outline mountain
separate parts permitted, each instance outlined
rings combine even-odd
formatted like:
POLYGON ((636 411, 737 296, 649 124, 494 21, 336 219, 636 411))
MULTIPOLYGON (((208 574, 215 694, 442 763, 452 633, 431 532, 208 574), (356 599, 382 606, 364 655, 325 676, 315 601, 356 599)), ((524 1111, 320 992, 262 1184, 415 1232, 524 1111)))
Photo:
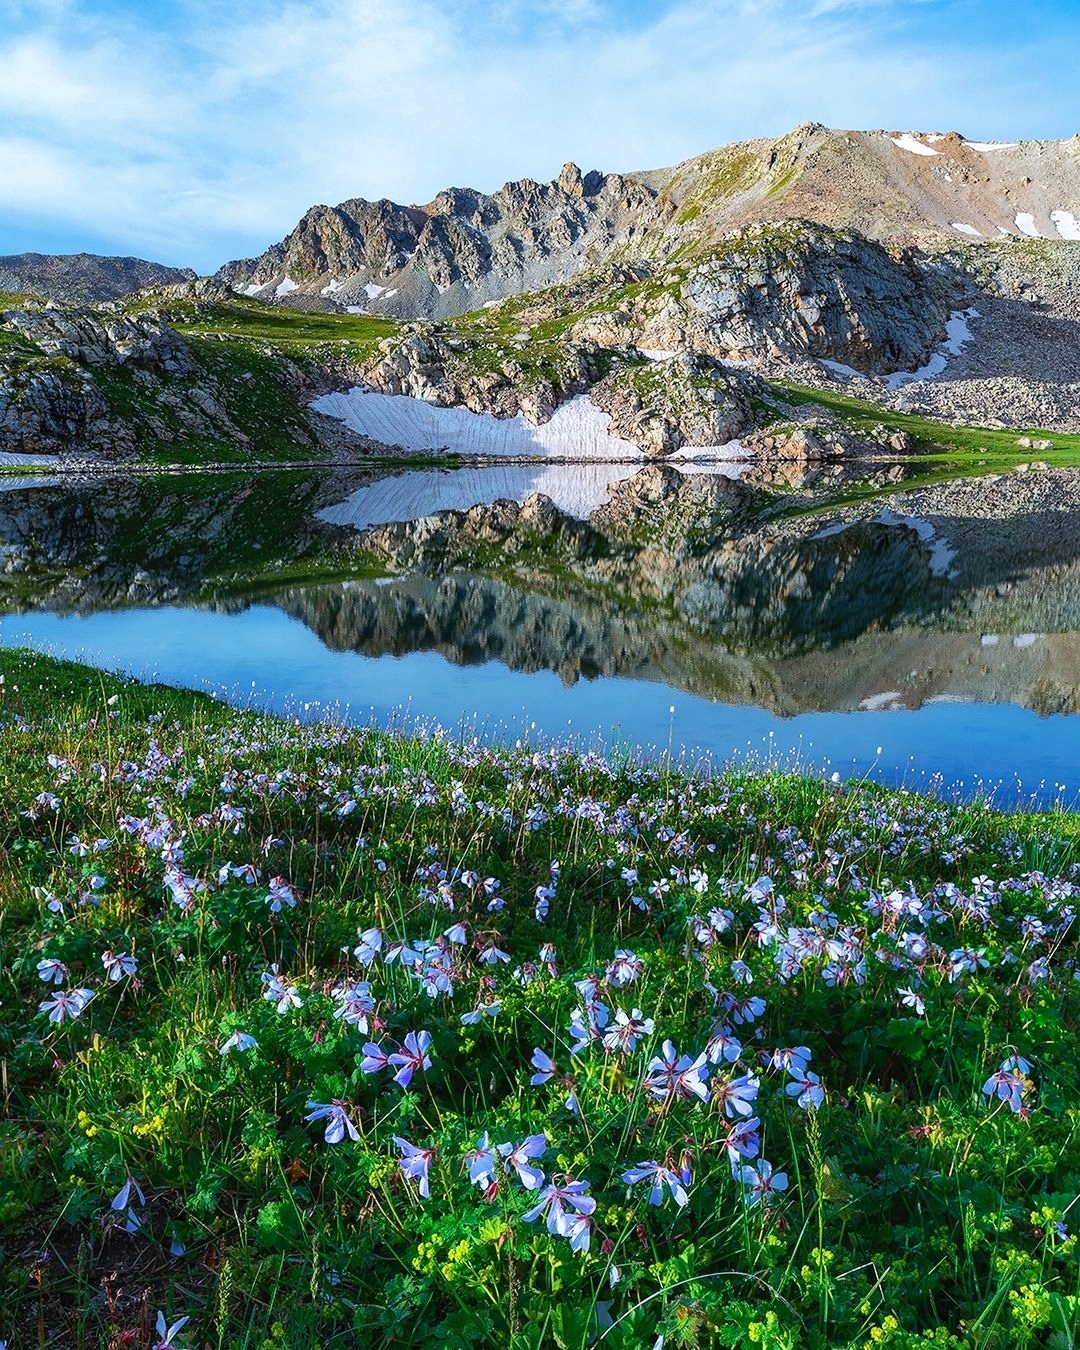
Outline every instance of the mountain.
POLYGON ((47 255, 29 252, 16 255, 0 255, 0 291, 36 295, 64 302, 82 304, 121 299, 141 289, 178 284, 195 279, 196 273, 190 269, 171 267, 134 257, 107 257, 85 253, 69 255, 47 255))
POLYGON ((554 182, 512 181, 493 194, 452 187, 423 207, 360 199, 311 208, 288 236, 257 258, 227 263, 215 279, 248 294, 309 308, 341 308, 407 318, 451 316, 514 295, 555 285, 613 260, 665 263, 707 254, 732 232, 751 225, 796 220, 859 234, 893 249, 912 246, 932 251, 977 241, 1080 240, 1080 137, 1057 141, 981 142, 950 133, 840 131, 809 123, 778 139, 758 139, 722 147, 671 168, 621 174, 585 173, 568 163, 554 182))
MULTIPOLYGON (((668 169, 609 175, 568 164, 553 183, 510 182, 493 195, 455 187, 423 207, 357 200, 310 210, 288 237, 256 259, 226 264, 214 277, 161 286, 150 313, 145 298, 91 308, 30 300, 0 311, 0 453, 245 459, 368 453, 373 442, 432 452, 466 443, 423 404, 545 425, 573 399, 587 400, 567 413, 576 437, 593 412, 615 436, 656 457, 770 432, 765 451, 804 457, 808 437, 827 456, 857 454, 875 425, 931 444, 954 444, 948 426, 989 428, 968 445, 986 449, 1006 427, 1027 433, 997 442, 998 449, 1043 448, 1047 433, 1080 433, 1080 140, 979 143, 954 133, 848 132, 808 124, 780 138, 727 146, 668 169), (822 434, 793 423, 806 389, 828 422, 822 434), (371 394, 412 396, 390 428, 371 394), (939 428, 896 420, 914 412, 939 428), (843 431, 852 414, 860 419, 854 439, 843 431), (424 427, 400 422, 423 412, 424 427)), ((130 259, 27 257, 0 274, 0 285, 37 286, 54 296, 170 282, 187 274, 130 259)))

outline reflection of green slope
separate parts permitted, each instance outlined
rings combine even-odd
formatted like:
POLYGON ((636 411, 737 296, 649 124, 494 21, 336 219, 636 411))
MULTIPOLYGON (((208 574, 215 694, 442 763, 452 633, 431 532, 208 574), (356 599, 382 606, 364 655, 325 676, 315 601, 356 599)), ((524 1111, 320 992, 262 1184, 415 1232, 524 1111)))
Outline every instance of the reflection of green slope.
POLYGON ((261 589, 357 572, 351 548, 342 546, 342 533, 315 520, 313 512, 356 486, 357 476, 327 471, 283 474, 201 474, 102 479, 4 491, 0 506, 0 609, 31 608, 78 612, 233 593, 249 595, 261 589))

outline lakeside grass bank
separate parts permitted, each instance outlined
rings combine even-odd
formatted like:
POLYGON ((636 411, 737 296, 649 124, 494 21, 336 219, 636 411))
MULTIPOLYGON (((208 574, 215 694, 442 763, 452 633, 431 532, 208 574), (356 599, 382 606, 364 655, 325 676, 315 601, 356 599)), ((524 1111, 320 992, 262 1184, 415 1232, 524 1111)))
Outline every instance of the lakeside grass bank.
POLYGON ((1076 920, 1080 818, 1064 811, 1009 813, 861 784, 734 769, 710 778, 549 748, 493 748, 431 732, 405 736, 235 712, 202 695, 134 683, 30 652, 0 653, 0 1339, 25 1346, 656 1346, 1071 1346, 1080 1327, 1076 1226, 1080 1173, 1076 920))

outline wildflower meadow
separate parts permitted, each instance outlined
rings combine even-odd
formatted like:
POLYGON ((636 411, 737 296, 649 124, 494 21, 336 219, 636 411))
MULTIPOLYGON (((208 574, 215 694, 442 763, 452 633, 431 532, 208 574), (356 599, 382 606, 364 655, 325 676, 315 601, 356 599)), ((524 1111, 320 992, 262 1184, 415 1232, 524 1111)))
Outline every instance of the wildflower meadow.
POLYGON ((561 1347, 1074 1347, 1080 1335, 1080 1104, 1077 817, 1061 810, 1024 814, 776 771, 704 773, 537 746, 493 748, 433 729, 407 735, 234 712, 203 696, 139 685, 27 653, 1 653, 0 723, 0 1342, 21 1347, 561 1347))

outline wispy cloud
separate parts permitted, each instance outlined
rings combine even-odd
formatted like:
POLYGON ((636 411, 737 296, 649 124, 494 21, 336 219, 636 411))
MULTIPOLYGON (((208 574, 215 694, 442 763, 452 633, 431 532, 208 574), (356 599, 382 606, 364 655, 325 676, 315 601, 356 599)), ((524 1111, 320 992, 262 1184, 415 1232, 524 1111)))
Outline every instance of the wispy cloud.
POLYGON ((1080 119, 1080 95, 1070 79, 1051 107, 1040 94, 1069 53, 1060 16, 1044 31, 1027 24, 1028 62, 998 50, 989 21, 973 44, 966 0, 716 0, 502 0, 498 3, 358 0, 234 0, 177 0, 167 8, 155 0, 39 0, 9 4, 6 36, 0 36, 0 218, 0 251, 33 248, 35 229, 52 238, 65 231, 74 250, 88 240, 209 269, 227 257, 256 251, 284 233, 308 205, 360 195, 424 201, 449 184, 494 188, 510 176, 550 177, 566 158, 605 169, 659 167, 729 140, 779 133, 806 119, 847 126, 952 128, 993 136, 1066 135, 1080 119))

